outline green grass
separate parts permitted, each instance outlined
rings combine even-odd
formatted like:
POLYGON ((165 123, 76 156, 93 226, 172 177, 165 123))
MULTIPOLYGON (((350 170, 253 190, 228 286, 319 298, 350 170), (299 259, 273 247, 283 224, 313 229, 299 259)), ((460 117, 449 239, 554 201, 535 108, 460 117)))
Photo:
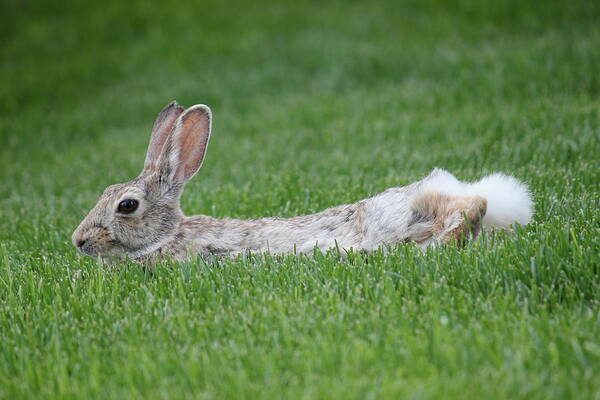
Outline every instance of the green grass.
POLYGON ((9 0, 0 4, 0 373, 0 398, 360 398, 600 399, 600 156, 600 3, 591 1, 488 1, 326 2, 183 4, 179 2, 45 2, 9 0), (399 247, 390 254, 353 255, 341 262, 333 253, 312 258, 255 256, 249 259, 160 265, 151 273, 131 264, 110 270, 78 255, 70 243, 70 234, 108 184, 132 179, 141 167, 153 117, 172 98, 185 105, 207 103, 214 109, 214 133, 203 169, 188 187, 181 203, 187 214, 205 213, 221 217, 292 216, 355 200, 419 179, 435 166, 445 167, 462 179, 475 179, 495 170, 513 174, 530 184, 536 201, 535 222, 515 234, 485 238, 461 250, 450 247, 422 254, 413 245, 399 247))

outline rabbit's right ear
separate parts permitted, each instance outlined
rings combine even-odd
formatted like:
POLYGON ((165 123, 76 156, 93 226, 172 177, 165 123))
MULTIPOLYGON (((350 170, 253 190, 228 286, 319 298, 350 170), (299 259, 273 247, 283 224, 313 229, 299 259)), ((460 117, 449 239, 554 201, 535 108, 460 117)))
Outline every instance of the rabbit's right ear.
POLYGON ((157 117, 154 123, 145 161, 142 175, 148 174, 154 171, 163 148, 174 127, 175 123, 180 115, 184 112, 184 108, 175 101, 173 101, 163 108, 157 117))

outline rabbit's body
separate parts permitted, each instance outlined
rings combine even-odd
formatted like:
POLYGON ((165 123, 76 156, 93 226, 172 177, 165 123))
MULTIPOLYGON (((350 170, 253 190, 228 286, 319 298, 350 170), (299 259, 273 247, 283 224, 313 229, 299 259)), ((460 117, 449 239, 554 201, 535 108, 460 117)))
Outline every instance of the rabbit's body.
POLYGON ((478 224, 478 217, 486 215, 487 199, 476 195, 447 195, 431 189, 436 180, 453 181, 454 177, 445 171, 436 169, 426 178, 409 186, 392 188, 356 203, 332 207, 315 214, 286 218, 272 217, 257 219, 219 219, 203 215, 183 217, 175 235, 158 249, 146 254, 138 253, 133 255, 145 259, 167 254, 177 259, 186 259, 190 254, 215 255, 234 255, 249 252, 280 254, 291 253, 310 253, 317 249, 323 251, 334 248, 344 251, 351 250, 374 250, 384 245, 391 246, 406 242, 414 242, 423 248, 429 245, 446 243, 453 238, 460 240, 462 235, 469 233, 463 216, 465 212, 473 224, 478 224))
POLYGON ((94 208, 73 234, 73 242, 84 253, 106 259, 120 258, 125 255, 142 262, 166 255, 182 260, 194 254, 212 255, 234 255, 246 252, 269 252, 273 254, 310 253, 315 249, 368 250, 414 241, 420 247, 447 243, 454 238, 461 241, 470 234, 476 237, 482 222, 490 228, 508 228, 515 222, 526 224, 532 216, 532 204, 526 187, 513 178, 498 174, 492 175, 474 184, 463 183, 444 170, 436 169, 423 180, 404 187, 392 188, 356 203, 329 208, 316 214, 286 218, 272 217, 252 220, 220 219, 202 215, 185 217, 178 206, 183 186, 201 166, 210 133, 210 110, 205 106, 195 106, 185 111, 175 103, 171 103, 159 115, 155 123, 144 169, 139 177, 127 183, 109 187, 94 208))

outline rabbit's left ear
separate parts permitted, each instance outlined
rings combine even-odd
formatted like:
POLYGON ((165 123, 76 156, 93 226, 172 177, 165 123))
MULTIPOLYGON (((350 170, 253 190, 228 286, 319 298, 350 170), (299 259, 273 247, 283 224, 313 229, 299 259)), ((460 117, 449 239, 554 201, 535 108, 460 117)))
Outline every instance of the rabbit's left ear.
POLYGON ((145 175, 154 171, 159 157, 166 142, 173 129, 178 117, 186 110, 175 101, 173 101, 163 108, 157 117, 154 123, 142 174, 145 175))
POLYGON ((184 184, 192 178, 200 168, 204 159, 210 136, 211 130, 211 111, 209 107, 205 105, 196 105, 189 108, 179 116, 171 134, 168 138, 163 148, 157 164, 157 172, 171 184, 184 184))

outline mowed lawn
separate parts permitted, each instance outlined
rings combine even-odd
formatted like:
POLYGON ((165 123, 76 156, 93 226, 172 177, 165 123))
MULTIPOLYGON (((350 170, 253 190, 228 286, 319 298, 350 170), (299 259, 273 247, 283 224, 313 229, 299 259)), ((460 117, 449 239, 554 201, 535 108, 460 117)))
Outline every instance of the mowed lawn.
POLYGON ((600 399, 600 3, 592 1, 524 1, 290 2, 148 2, 144 1, 56 2, 9 0, 0 4, 0 398, 131 398, 450 399, 600 399), (186 213, 230 217, 291 216, 361 199, 390 187, 408 184, 440 166, 469 181, 499 170, 529 183, 537 206, 533 223, 511 235, 485 237, 461 250, 451 246, 422 253, 412 245, 402 245, 390 253, 354 254, 341 261, 335 253, 306 257, 258 255, 243 259, 166 263, 149 272, 132 263, 110 269, 78 254, 70 242, 71 233, 108 184, 130 180, 141 170, 153 118, 173 98, 186 106, 203 102, 213 107, 213 135, 203 168, 186 189, 181 204, 186 213))

